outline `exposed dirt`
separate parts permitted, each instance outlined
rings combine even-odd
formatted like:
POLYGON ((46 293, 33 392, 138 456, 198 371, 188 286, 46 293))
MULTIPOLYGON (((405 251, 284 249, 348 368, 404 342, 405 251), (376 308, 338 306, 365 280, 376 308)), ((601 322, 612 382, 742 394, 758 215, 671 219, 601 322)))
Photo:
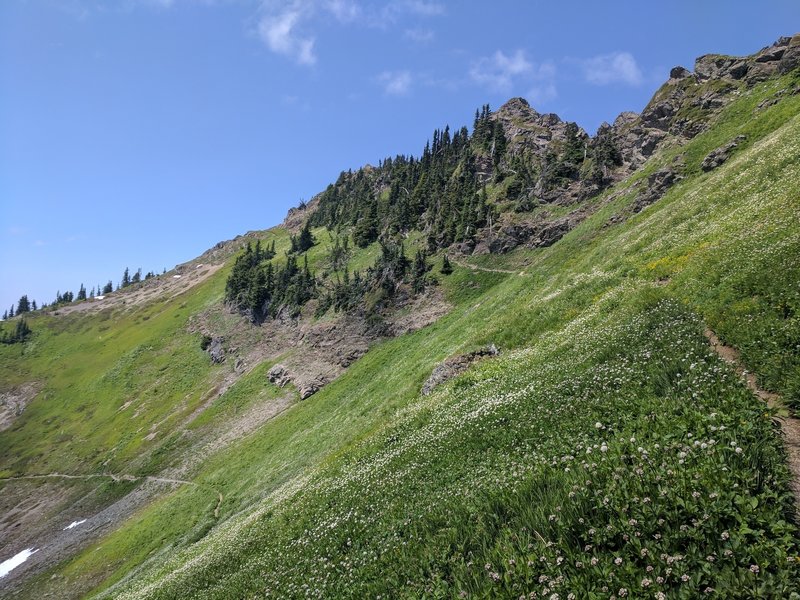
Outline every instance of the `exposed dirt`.
MULTIPOLYGON (((256 326, 223 306, 216 306, 192 319, 189 329, 211 337, 223 339, 225 361, 229 368, 219 384, 208 397, 206 402, 210 403, 254 367, 264 362, 279 361, 287 376, 280 384, 291 382, 303 397, 307 397, 340 376, 348 366, 367 352, 370 346, 380 339, 402 335, 429 325, 448 312, 451 308, 439 288, 431 288, 425 294, 411 298, 386 313, 382 328, 369 327, 362 317, 345 314, 328 315, 316 321, 313 316, 316 307, 313 301, 306 306, 300 319, 276 318, 256 326)), ((205 402, 199 411, 205 410, 205 402)))
POLYGON ((19 587, 27 577, 42 571, 73 555, 101 536, 113 530, 116 526, 163 493, 163 486, 187 485, 207 489, 216 499, 213 514, 217 519, 224 498, 222 493, 213 487, 187 480, 169 477, 105 473, 78 475, 51 473, 47 474, 20 476, 0 479, 0 483, 6 484, 2 489, 4 495, 16 485, 42 481, 47 483, 32 490, 23 490, 24 495, 19 503, 3 517, 3 528, 14 527, 16 536, 2 547, 4 555, 12 555, 25 548, 31 547, 39 549, 29 560, 13 570, 0 581, 0 591, 4 595, 19 587), (94 514, 89 514, 79 506, 93 504, 84 497, 73 501, 71 505, 63 506, 63 499, 69 495, 67 488, 49 483, 58 480, 85 481, 109 479, 115 482, 140 483, 136 488, 117 501, 94 514), (86 520, 72 529, 65 529, 67 524, 79 520, 86 520), (53 510, 61 507, 60 514, 53 510))
POLYGON ((173 299, 207 279, 222 267, 224 263, 214 264, 197 263, 178 266, 174 270, 118 291, 106 295, 101 299, 96 298, 61 306, 54 310, 54 314, 68 314, 88 312, 95 312, 110 308, 128 308, 141 305, 153 300, 162 299, 173 299))
POLYGON ((11 427, 14 422, 22 413, 29 402, 33 400, 41 388, 40 383, 29 382, 0 393, 0 432, 11 427))
POLYGON ((525 271, 516 272, 511 270, 487 268, 463 261, 454 256, 448 256, 449 260, 453 263, 463 268, 467 268, 474 271, 479 271, 497 273, 523 276, 527 274, 525 271))
POLYGON ((739 352, 734 348, 723 343, 713 331, 706 329, 704 333, 716 353, 725 361, 733 366, 739 375, 743 377, 749 389, 771 407, 779 410, 778 418, 783 436, 788 466, 792 474, 792 479, 790 486, 794 495, 798 515, 800 515, 800 420, 791 416, 786 409, 779 395, 760 388, 755 375, 744 368, 739 352))

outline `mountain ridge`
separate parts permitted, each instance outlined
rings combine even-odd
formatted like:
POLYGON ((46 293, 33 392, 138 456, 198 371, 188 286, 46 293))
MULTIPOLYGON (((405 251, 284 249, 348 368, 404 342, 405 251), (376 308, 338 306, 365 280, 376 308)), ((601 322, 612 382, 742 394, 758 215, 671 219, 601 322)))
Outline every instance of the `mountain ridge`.
POLYGON ((400 185, 427 174, 409 158, 350 173, 267 232, 252 232, 220 244, 175 271, 91 305, 94 315, 63 308, 33 317, 34 338, 17 349, 3 349, 5 381, 41 385, 3 438, 0 467, 6 498, 5 546, 35 542, 44 546, 1 585, 15 597, 224 597, 507 596, 581 593, 604 597, 647 589, 673 597, 708 588, 723 597, 747 597, 755 590, 788 597, 800 579, 795 561, 798 539, 787 469, 770 413, 714 355, 702 333, 706 325, 737 349, 762 386, 792 402, 800 381, 794 338, 799 239, 792 217, 797 208, 798 77, 778 70, 796 55, 795 35, 744 60, 727 58, 701 57, 700 78, 676 70, 639 117, 625 116, 602 130, 621 154, 594 161, 603 146, 558 118, 530 113, 519 99, 476 117, 478 132, 454 142, 448 130, 438 130, 428 151, 445 157, 441 190, 459 200, 485 197, 485 220, 436 221, 436 199, 420 192, 407 220, 390 221, 413 191, 400 185), (374 303, 384 321, 419 316, 419 304, 438 294, 447 309, 424 324, 370 340, 323 386, 306 362, 339 360, 346 320, 361 328, 377 288, 367 288, 351 309, 317 311, 343 273, 368 275, 392 242, 435 261, 417 292, 411 272, 386 280, 394 290, 374 303), (294 252, 320 280, 320 295, 300 306, 296 318, 279 314, 258 324, 224 300, 227 282, 244 247, 275 242, 278 267, 294 252), (13 476, 46 472, 106 473, 196 482, 167 493, 149 491, 133 513, 86 533, 66 554, 47 553, 54 526, 145 490, 133 481, 108 481, 100 487, 24 488, 13 476), (330 265, 336 236, 353 235, 365 206, 375 207, 380 231, 362 229, 367 245, 353 244, 345 269, 330 265), (451 365, 495 343, 501 356, 476 362, 423 397, 419 392, 438 365, 451 365), (309 221, 318 244, 297 253, 295 241, 309 221), (204 336, 220 340, 222 362, 200 348, 204 336), (474 158, 475 191, 464 186, 463 166, 474 158), (527 180, 518 170, 526 152, 535 166, 527 180), (27 490, 40 492, 41 506, 29 510, 27 490), (448 255, 456 265, 449 276, 437 265, 448 255), (163 293, 132 301, 160 285, 163 293))

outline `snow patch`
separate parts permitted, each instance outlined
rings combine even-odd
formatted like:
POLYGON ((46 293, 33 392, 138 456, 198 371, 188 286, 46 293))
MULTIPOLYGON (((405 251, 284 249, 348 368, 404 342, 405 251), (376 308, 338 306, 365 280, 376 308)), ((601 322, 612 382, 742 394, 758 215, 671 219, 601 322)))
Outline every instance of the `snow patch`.
POLYGON ((181 278, 181 275, 173 275, 174 280, 175 279, 177 279, 181 278))
POLYGON ((75 521, 71 523, 62 530, 69 530, 82 524, 83 523, 85 523, 87 519, 83 519, 81 520, 75 521))
POLYGON ((0 578, 6 576, 9 572, 23 563, 33 554, 39 550, 37 549, 29 548, 20 552, 11 558, 0 563, 0 578))

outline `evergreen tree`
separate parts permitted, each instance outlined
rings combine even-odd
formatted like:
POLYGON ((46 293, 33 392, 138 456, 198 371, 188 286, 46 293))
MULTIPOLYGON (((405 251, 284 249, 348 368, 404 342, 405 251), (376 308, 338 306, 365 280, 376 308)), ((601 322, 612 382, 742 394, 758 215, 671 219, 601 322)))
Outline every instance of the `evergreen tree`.
POLYGON ((443 257, 442 265, 440 271, 444 275, 448 275, 453 272, 453 268, 446 253, 443 257))
POLYGON ((16 314, 19 315, 30 311, 30 304, 27 295, 23 295, 20 299, 17 306, 16 314))
POLYGON ((102 290, 102 293, 105 295, 113 292, 113 284, 111 280, 109 280, 105 285, 102 290))
POLYGON ((128 267, 126 267, 123 274, 121 285, 122 289, 130 285, 131 284, 131 280, 128 267))
POLYGON ((31 332, 30 328, 24 318, 17 321, 15 335, 16 341, 24 341, 28 336, 31 332))
POLYGON ((138 283, 140 282, 142 278, 141 273, 141 268, 139 268, 134 274, 131 279, 130 283, 133 284, 138 283))
POLYGON ((14 306, 13 303, 9 311, 9 318, 13 318, 15 316, 14 313, 14 306))
POLYGON ((87 296, 86 290, 83 284, 81 283, 79 291, 76 298, 78 301, 85 300, 86 300, 87 296))
POLYGON ((302 230, 301 231, 298 242, 300 252, 305 252, 316 244, 316 240, 313 235, 310 228, 310 222, 306 221, 302 230))
POLYGON ((35 300, 33 300, 31 304, 31 307, 33 311, 36 311, 37 309, 37 304, 35 300))
POLYGON ((361 217, 359 219, 353 231, 353 239, 355 244, 360 248, 365 248, 378 239, 379 230, 377 204, 374 200, 369 203, 361 217))
POLYGON ((3 314, 2 320, 5 321, 9 319, 9 315, 8 310, 5 310, 3 314))

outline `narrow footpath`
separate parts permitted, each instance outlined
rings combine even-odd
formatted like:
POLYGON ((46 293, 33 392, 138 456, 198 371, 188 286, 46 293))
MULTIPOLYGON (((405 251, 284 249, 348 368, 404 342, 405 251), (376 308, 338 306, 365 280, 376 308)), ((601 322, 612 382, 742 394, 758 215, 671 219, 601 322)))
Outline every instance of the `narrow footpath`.
POLYGON ((723 344, 716 334, 707 328, 704 333, 716 353, 726 362, 732 365, 738 374, 744 378, 749 389, 772 408, 780 410, 779 420, 787 456, 787 463, 792 475, 790 487, 795 497, 796 511, 800 517, 800 419, 791 416, 782 401, 779 395, 762 389, 758 385, 756 376, 745 369, 741 360, 740 353, 735 348, 723 344))

